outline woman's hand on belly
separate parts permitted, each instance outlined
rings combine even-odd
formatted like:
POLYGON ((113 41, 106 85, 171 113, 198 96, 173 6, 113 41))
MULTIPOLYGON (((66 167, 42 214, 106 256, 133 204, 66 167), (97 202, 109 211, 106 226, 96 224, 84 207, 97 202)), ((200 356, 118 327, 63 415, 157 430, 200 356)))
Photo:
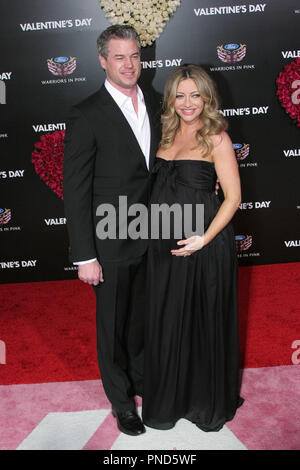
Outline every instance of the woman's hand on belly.
POLYGON ((177 244, 180 245, 184 245, 183 247, 176 250, 175 249, 171 250, 171 254, 175 256, 189 256, 195 252, 201 249, 204 245, 204 236, 195 235, 186 239, 178 241, 177 244))

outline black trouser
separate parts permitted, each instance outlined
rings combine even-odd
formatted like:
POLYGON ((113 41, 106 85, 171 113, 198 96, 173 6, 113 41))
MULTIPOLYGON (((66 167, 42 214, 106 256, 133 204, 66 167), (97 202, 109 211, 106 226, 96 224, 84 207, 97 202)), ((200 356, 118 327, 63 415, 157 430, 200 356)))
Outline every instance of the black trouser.
POLYGON ((97 330, 97 349, 100 372, 105 392, 109 400, 117 410, 122 411, 135 409, 134 394, 141 394, 143 373, 143 335, 145 303, 144 305, 145 291, 146 255, 138 258, 121 262, 106 262, 102 263, 104 282, 94 288, 97 300, 96 314, 97 330))

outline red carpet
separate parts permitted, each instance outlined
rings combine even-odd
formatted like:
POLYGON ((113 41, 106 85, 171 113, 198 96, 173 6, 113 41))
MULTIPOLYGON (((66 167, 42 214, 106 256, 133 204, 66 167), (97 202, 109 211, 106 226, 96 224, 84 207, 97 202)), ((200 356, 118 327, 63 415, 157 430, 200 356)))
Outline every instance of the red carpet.
MULTIPOLYGON (((57 281, 37 283, 9 284, 0 286, 1 296, 0 339, 6 345, 6 364, 0 364, 0 385, 48 382, 90 380, 100 378, 96 355, 95 300, 92 288, 78 281, 73 281, 57 281)), ((294 350, 291 346, 295 340, 300 340, 300 263, 282 264, 239 268, 240 328, 242 367, 260 367, 292 364, 291 357, 294 350)))

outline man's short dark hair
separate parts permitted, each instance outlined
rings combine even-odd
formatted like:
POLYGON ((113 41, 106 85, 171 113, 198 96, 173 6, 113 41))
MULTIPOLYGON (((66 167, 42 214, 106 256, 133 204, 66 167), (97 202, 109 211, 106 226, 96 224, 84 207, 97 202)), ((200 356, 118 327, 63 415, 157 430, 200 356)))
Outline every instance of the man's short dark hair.
POLYGON ((108 44, 109 40, 114 38, 117 39, 124 39, 135 40, 140 51, 141 45, 139 37, 137 33, 133 27, 128 25, 114 25, 109 27, 101 33, 97 40, 98 53, 106 59, 108 52, 108 44))

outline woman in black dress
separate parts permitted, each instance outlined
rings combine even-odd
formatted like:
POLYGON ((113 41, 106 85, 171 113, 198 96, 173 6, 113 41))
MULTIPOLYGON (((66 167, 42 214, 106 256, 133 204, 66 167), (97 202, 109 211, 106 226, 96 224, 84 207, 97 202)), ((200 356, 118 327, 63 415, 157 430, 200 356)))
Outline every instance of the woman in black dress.
POLYGON ((142 416, 146 426, 161 429, 168 429, 174 426, 179 418, 185 418, 193 422, 203 431, 219 431, 227 420, 231 420, 243 400, 239 395, 239 349, 237 295, 237 261, 234 235, 231 220, 241 201, 241 194, 239 172, 231 140, 226 132, 226 122, 218 110, 218 103, 213 82, 203 69, 193 64, 174 69, 167 81, 164 94, 164 109, 162 117, 162 138, 153 171, 153 180, 151 204, 181 204, 204 205, 204 233, 178 238, 174 230, 167 238, 160 233, 157 239, 151 238, 148 255, 148 281, 147 290, 149 298, 145 329, 145 356, 142 416), (223 190, 224 201, 220 204, 215 188, 217 177, 223 190))

